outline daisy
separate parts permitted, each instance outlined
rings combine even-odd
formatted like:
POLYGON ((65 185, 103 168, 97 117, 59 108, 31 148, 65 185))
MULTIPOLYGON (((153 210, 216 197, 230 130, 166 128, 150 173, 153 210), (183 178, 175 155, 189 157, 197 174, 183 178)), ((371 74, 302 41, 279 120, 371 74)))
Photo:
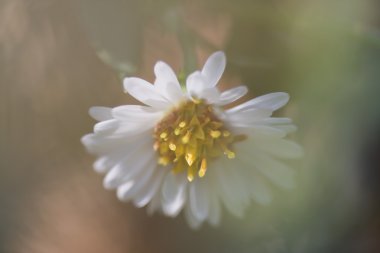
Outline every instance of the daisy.
POLYGON ((202 70, 192 73, 186 80, 186 91, 182 90, 176 75, 170 67, 162 61, 155 64, 154 71, 156 79, 153 85, 144 80, 133 77, 124 79, 124 90, 145 105, 125 105, 113 108, 101 107, 90 108, 90 115, 99 122, 94 127, 94 133, 83 136, 82 141, 90 153, 99 157, 94 164, 94 168, 97 172, 105 174, 104 185, 105 189, 116 189, 118 198, 122 201, 132 201, 136 207, 147 206, 149 214, 158 210, 171 217, 177 216, 182 210, 191 228, 198 228, 205 220, 214 226, 220 222, 222 205, 233 214, 242 218, 245 209, 253 200, 261 204, 268 204, 272 200, 268 182, 284 188, 290 188, 294 186, 293 171, 278 159, 285 158, 296 158, 302 154, 302 149, 295 143, 283 138, 296 129, 289 118, 271 117, 272 113, 286 104, 290 96, 284 92, 273 93, 258 97, 228 109, 225 107, 243 97, 248 91, 245 86, 239 86, 222 92, 218 91, 217 85, 225 69, 226 59, 223 52, 216 52, 209 57, 202 70))

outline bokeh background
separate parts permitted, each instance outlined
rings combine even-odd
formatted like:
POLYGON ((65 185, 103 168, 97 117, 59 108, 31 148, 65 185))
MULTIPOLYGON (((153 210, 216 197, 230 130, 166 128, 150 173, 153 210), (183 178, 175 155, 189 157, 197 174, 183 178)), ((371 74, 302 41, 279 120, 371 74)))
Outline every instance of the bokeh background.
POLYGON ((192 1, 156 0, 67 0, 1 0, 0 6, 0 252, 34 253, 79 252, 208 252, 311 253, 315 252, 374 253, 380 251, 380 3, 374 0, 266 0, 203 0, 192 1), (144 209, 138 209, 127 203, 120 203, 114 193, 102 189, 102 177, 91 170, 94 158, 86 154, 79 137, 91 131, 94 123, 87 114, 88 108, 95 105, 112 106, 136 102, 122 92, 122 76, 136 75, 152 81, 154 63, 158 60, 167 61, 177 72, 201 65, 209 54, 217 50, 226 51, 229 66, 222 81, 224 88, 242 83, 250 87, 251 97, 280 90, 291 94, 291 103, 277 115, 286 115, 293 118, 300 130, 290 137, 303 145, 305 150, 304 158, 292 164, 297 173, 297 187, 289 192, 273 187, 275 198, 268 207, 253 203, 242 221, 224 212, 221 227, 215 228, 205 225, 198 231, 191 231, 182 217, 171 219, 158 214, 150 218, 144 209), (191 55, 195 56, 191 64, 184 65, 191 55))

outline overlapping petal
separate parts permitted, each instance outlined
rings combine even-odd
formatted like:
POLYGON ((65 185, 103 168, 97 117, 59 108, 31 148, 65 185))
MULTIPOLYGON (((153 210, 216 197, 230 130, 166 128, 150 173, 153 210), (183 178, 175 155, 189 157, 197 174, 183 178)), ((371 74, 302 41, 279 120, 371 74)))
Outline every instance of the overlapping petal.
POLYGON ((156 76, 156 78, 154 86, 155 88, 161 95, 174 104, 178 103, 178 101, 182 100, 184 96, 181 89, 178 79, 174 72, 171 68, 170 66, 163 62, 159 61, 160 62, 157 62, 154 68, 154 72, 156 76))
POLYGON ((222 76, 225 69, 226 63, 226 58, 224 53, 219 51, 212 54, 207 60, 201 72, 202 76, 204 76, 205 82, 205 87, 210 88, 215 87, 219 81, 222 76))
POLYGON ((132 78, 124 78, 124 88, 126 92, 127 92, 136 99, 141 102, 147 105, 160 109, 165 109, 170 106, 170 102, 151 84, 143 79, 131 77, 132 78))

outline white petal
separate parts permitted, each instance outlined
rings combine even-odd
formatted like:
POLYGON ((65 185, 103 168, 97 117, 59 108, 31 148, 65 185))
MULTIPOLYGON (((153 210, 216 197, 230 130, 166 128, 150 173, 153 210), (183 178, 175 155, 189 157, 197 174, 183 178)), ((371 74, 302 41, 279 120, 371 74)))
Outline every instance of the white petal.
POLYGON ((91 117, 98 121, 103 121, 107 120, 112 119, 111 108, 98 106, 95 106, 90 108, 89 113, 91 117))
POLYGON ((244 134, 251 138, 258 139, 280 139, 285 137, 287 133, 286 131, 278 127, 272 126, 249 124, 242 124, 234 125, 230 124, 230 129, 236 134, 244 134))
POLYGON ((270 191, 266 184, 264 179, 256 173, 251 178, 250 190, 252 198, 258 203, 264 205, 268 205, 272 200, 272 196, 270 191))
POLYGON ((264 119, 259 123, 262 124, 267 125, 273 127, 274 127, 287 133, 287 134, 290 133, 295 132, 297 129, 298 128, 294 125, 290 123, 292 123, 291 119, 287 118, 279 118, 275 117, 273 118, 264 119))
MULTIPOLYGON (((81 139, 82 144, 86 147, 87 151, 94 154, 101 155, 107 152, 113 147, 115 143, 111 141, 107 143, 107 141, 103 144, 102 138, 100 136, 93 134, 88 134, 84 136, 81 139)), ((116 140, 117 145, 119 145, 120 141, 119 139, 117 142, 116 140)))
POLYGON ((229 104, 239 99, 245 95, 248 91, 247 87, 245 86, 239 86, 225 91, 221 93, 219 100, 217 103, 217 104, 221 106, 229 104))
MULTIPOLYGON (((156 78, 159 78, 167 82, 177 82, 178 84, 178 80, 176 75, 170 66, 164 62, 160 61, 159 61, 155 64, 154 68, 154 72, 156 76, 156 78)), ((180 86, 177 87, 180 89, 180 86)))
POLYGON ((209 177, 206 173, 205 181, 206 179, 209 191, 209 199, 210 203, 208 220, 210 224, 215 226, 219 224, 220 223, 221 215, 221 208, 217 191, 217 188, 214 181, 213 177, 209 177))
POLYGON ((117 120, 113 119, 110 120, 102 121, 96 124, 95 124, 94 128, 94 132, 97 134, 108 134, 113 132, 119 127, 119 123, 117 120))
POLYGON ((189 200, 190 208, 195 218, 202 222, 207 218, 209 210, 209 195, 207 187, 205 184, 205 180, 201 179, 197 179, 189 184, 189 200))
POLYGON ((128 201, 133 198, 134 198, 136 194, 139 194, 142 189, 146 186, 155 171, 156 165, 156 161, 152 160, 149 164, 146 165, 146 167, 142 169, 138 176, 135 177, 126 183, 117 188, 117 196, 119 200, 124 201, 128 201), (123 185, 127 184, 128 186, 129 182, 133 182, 133 183, 132 187, 123 187, 123 185))
POLYGON ((218 167, 214 169, 216 177, 218 181, 217 186, 218 184, 218 189, 219 195, 224 204, 229 211, 233 214, 238 217, 242 217, 244 213, 244 208, 248 201, 244 200, 247 193, 241 188, 245 186, 241 182, 237 182, 233 174, 228 171, 234 168, 225 168, 221 165, 218 167))
POLYGON ((286 136, 287 132, 284 131, 275 127, 268 126, 262 125, 251 125, 247 123, 248 124, 239 124, 240 127, 234 127, 234 131, 245 134, 252 137, 254 139, 266 139, 264 140, 271 139, 280 139, 286 136))
POLYGON ((166 215, 174 217, 178 215, 182 208, 185 202, 186 198, 186 187, 187 183, 186 178, 179 175, 175 175, 172 173, 168 173, 164 180, 162 188, 162 207, 163 211, 166 215))
POLYGON ((169 65, 163 62, 157 62, 154 68, 154 71, 156 76, 155 87, 162 95, 170 101, 171 101, 175 103, 182 99, 183 95, 181 88, 176 75, 169 65))
POLYGON ((148 204, 151 200, 157 193, 159 189, 159 188, 162 184, 163 178, 164 176, 167 172, 166 168, 161 167, 157 166, 155 169, 154 175, 151 177, 150 182, 147 183, 145 187, 134 199, 134 204, 138 207, 142 207, 148 204))
POLYGON ((103 156, 96 161, 93 166, 95 171, 99 173, 104 174, 110 171, 110 169, 117 165, 120 162, 124 159, 125 155, 129 151, 125 152, 123 149, 123 152, 119 151, 113 152, 109 154, 107 154, 103 156))
POLYGON ((81 142, 85 145, 87 150, 91 153, 99 155, 106 155, 114 153, 118 153, 119 151, 126 153, 127 151, 136 147, 132 144, 136 142, 141 142, 142 140, 147 141, 151 140, 151 134, 153 129, 144 130, 142 127, 138 130, 132 131, 125 134, 114 134, 118 131, 109 135, 87 134, 81 138, 81 142), (131 132, 134 134, 132 136, 131 132))
POLYGON ((296 126, 292 124, 287 124, 289 125, 275 125, 274 127, 287 133, 287 134, 292 133, 296 131, 297 131, 297 126, 296 126))
POLYGON ((192 212, 191 208, 189 204, 188 203, 185 207, 184 212, 186 220, 188 224, 192 229, 197 230, 201 227, 202 221, 201 221, 194 216, 192 212))
POLYGON ((188 77, 186 81, 186 86, 189 96, 194 98, 207 100, 210 103, 214 103, 218 101, 220 97, 220 93, 217 88, 213 87, 207 87, 204 78, 200 72, 198 71, 197 71, 188 76, 188 77))
POLYGON ((126 194, 134 187, 137 182, 132 180, 131 180, 127 182, 122 184, 122 185, 117 188, 117 196, 120 201, 123 201, 123 196, 126 194))
POLYGON ((103 174, 107 172, 110 169, 109 160, 107 157, 100 157, 94 162, 93 167, 96 172, 103 174))
POLYGON ((205 99, 208 103, 209 104, 214 104, 220 101, 220 93, 217 88, 208 88, 199 92, 198 97, 198 98, 205 99))
POLYGON ((233 108, 228 111, 231 112, 236 112, 243 111, 251 109, 261 108, 270 110, 274 111, 284 106, 289 100, 289 96, 287 93, 281 92, 275 92, 277 93, 272 93, 261 96, 248 101, 233 108))
POLYGON ((159 210, 161 206, 161 192, 159 191, 155 193, 152 199, 149 203, 147 207, 147 211, 148 215, 153 215, 153 213, 159 210))
POLYGON ((130 168, 126 157, 124 159, 120 161, 114 166, 111 169, 107 174, 103 180, 103 184, 104 188, 109 189, 115 189, 123 183, 123 178, 125 174, 130 168))
POLYGON ((251 110, 236 112, 232 112, 229 110, 226 111, 227 118, 224 120, 227 120, 232 126, 243 127, 249 127, 255 125, 257 125, 262 120, 271 116, 272 112, 271 110, 265 109, 249 109, 251 110))
POLYGON ((142 79, 138 78, 132 78, 125 78, 124 81, 124 88, 128 93, 141 102, 145 104, 153 107, 165 109, 171 104, 157 91, 153 85, 146 81, 142 79))
MULTIPOLYGON (((116 165, 112 167, 103 180, 103 184, 104 188, 111 190, 111 189, 115 189, 125 182, 123 179, 126 173, 128 173, 131 169, 132 171, 134 167, 130 167, 128 162, 127 159, 122 159, 124 160, 119 161, 116 165)), ((148 164, 148 161, 143 161, 146 163, 142 165, 144 165, 148 164)))
POLYGON ((202 74, 205 78, 207 88, 208 87, 212 87, 216 86, 222 75, 224 71, 226 64, 226 58, 224 53, 219 51, 212 54, 207 60, 202 70, 202 74))
MULTIPOLYGON (((249 198, 249 194, 248 194, 244 184, 245 178, 242 172, 241 168, 237 168, 235 162, 237 161, 225 158, 226 167, 221 166, 222 170, 224 170, 224 174, 228 179, 230 182, 229 188, 232 188, 235 193, 233 197, 244 207, 248 205, 250 202, 249 198), (227 166, 227 162, 229 162, 228 167, 227 166)), ((232 192, 232 190, 230 189, 228 190, 232 192)))
POLYGON ((255 167, 263 174, 275 184, 284 188, 292 188, 295 186, 294 177, 294 171, 284 164, 273 159, 263 154, 258 155, 254 154, 253 158, 251 158, 255 160, 255 167))
POLYGON ((294 142, 288 140, 280 139, 278 140, 271 140, 263 141, 257 144, 256 144, 260 149, 278 157, 283 158, 299 158, 303 156, 303 150, 301 146, 294 142))
POLYGON ((132 179, 137 175, 143 171, 145 171, 146 167, 153 159, 155 154, 152 148, 152 146, 148 145, 141 145, 143 146, 138 146, 131 152, 126 154, 125 158, 122 160, 111 169, 104 179, 103 184, 106 189, 113 189, 117 187, 123 183, 132 179))
POLYGON ((236 158, 237 166, 241 166, 243 174, 245 175, 246 183, 252 198, 259 204, 266 205, 270 203, 272 199, 271 193, 268 187, 266 186, 265 181, 256 171, 253 165, 254 161, 250 155, 251 154, 246 154, 239 152, 240 155, 236 158))
POLYGON ((152 130, 154 126, 163 116, 163 111, 153 111, 151 107, 142 106, 136 105, 127 105, 123 106, 119 106, 111 110, 114 117, 120 121, 120 126, 116 134, 124 133, 133 132, 133 134, 152 128, 152 130))
POLYGON ((145 114, 146 118, 142 118, 129 120, 124 120, 120 121, 120 125, 119 128, 113 133, 116 135, 127 137, 131 137, 148 131, 152 131, 147 136, 151 136, 153 132, 153 129, 157 122, 160 118, 159 115, 153 114, 145 114))
POLYGON ((200 72, 198 71, 196 71, 188 76, 186 82, 186 88, 188 92, 191 97, 197 97, 197 98, 202 95, 202 90, 203 90, 208 87, 206 87, 205 82, 200 72))
POLYGON ((169 101, 171 101, 173 105, 177 105, 178 103, 179 102, 185 99, 185 97, 179 84, 178 84, 171 82, 167 84, 166 91, 165 89, 166 94, 165 96, 167 97, 169 101), (178 88, 180 89, 177 89, 178 88))
POLYGON ((81 138, 81 141, 88 151, 88 152, 99 155, 103 155, 122 146, 123 145, 122 140, 117 140, 113 141, 112 139, 108 138, 100 138, 103 137, 98 135, 92 134, 87 134, 81 138))
POLYGON ((120 106, 113 108, 111 112, 114 118, 119 119, 126 119, 130 120, 131 118, 136 119, 143 119, 147 117, 148 116, 153 117, 160 114, 162 112, 158 111, 158 112, 151 107, 139 105, 122 105, 124 106, 120 106))

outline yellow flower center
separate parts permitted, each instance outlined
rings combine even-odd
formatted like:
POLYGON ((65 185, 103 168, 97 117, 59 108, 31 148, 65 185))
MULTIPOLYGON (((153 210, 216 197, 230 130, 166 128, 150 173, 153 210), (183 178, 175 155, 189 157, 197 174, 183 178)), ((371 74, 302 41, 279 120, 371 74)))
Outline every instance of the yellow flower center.
POLYGON ((241 135, 234 135, 225 127, 224 123, 215 116, 213 107, 207 104, 202 100, 194 100, 184 102, 174 109, 165 117, 161 121, 155 128, 154 135, 155 140, 154 149, 158 152, 159 156, 158 163, 165 166, 173 163, 173 173, 187 172, 187 179, 190 181, 194 180, 195 176, 204 177, 207 170, 208 164, 210 161, 220 156, 224 155, 231 159, 235 158, 235 153, 232 148, 232 144, 237 141, 244 139, 245 137, 241 135))

